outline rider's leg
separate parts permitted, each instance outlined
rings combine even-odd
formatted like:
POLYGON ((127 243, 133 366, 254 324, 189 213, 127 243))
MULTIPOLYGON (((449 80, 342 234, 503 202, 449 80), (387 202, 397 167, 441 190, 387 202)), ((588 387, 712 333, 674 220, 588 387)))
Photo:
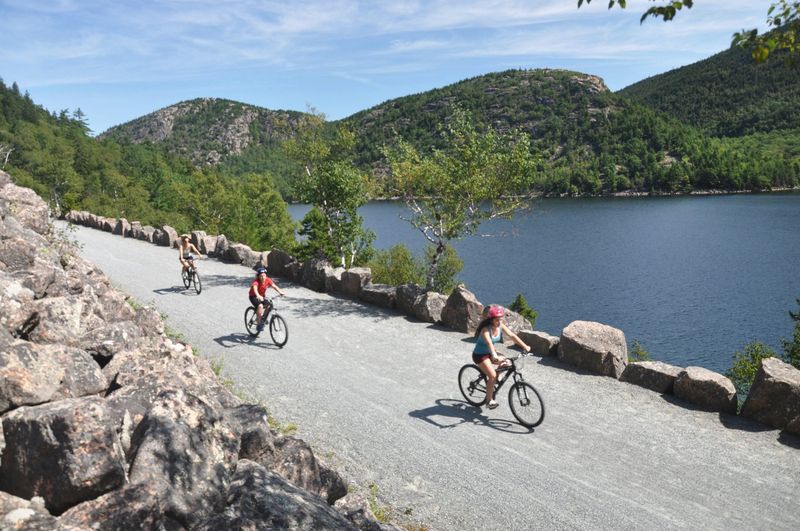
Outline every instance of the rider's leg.
POLYGON ((485 357, 479 364, 479 368, 483 371, 487 378, 487 384, 486 395, 487 403, 492 401, 494 397, 494 391, 497 375, 495 368, 491 361, 491 357, 485 357))
POLYGON ((182 271, 187 273, 188 267, 187 261, 182 258, 181 257, 180 262, 182 265, 182 271))

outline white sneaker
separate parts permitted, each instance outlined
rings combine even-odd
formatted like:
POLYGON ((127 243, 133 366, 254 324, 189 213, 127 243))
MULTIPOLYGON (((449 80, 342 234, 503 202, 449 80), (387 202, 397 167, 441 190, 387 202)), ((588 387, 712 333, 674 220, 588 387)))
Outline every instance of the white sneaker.
POLYGON ((499 403, 495 400, 490 400, 487 405, 488 409, 494 409, 498 407, 499 405, 499 403))

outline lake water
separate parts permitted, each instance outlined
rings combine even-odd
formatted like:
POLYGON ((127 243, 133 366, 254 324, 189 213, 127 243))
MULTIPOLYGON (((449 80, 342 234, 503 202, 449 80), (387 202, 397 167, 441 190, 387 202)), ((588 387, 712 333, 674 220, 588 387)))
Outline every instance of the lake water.
MULTIPOLYGON (((597 321, 623 330, 629 343, 637 339, 653 358, 680 366, 699 365, 723 373, 731 364, 732 354, 751 341, 761 341, 779 350, 779 338, 790 338, 794 326, 787 312, 799 309, 795 301, 800 295, 800 194, 796 193, 642 198, 550 199, 539 200, 529 212, 519 213, 512 221, 494 220, 481 225, 482 234, 457 241, 455 246, 465 265, 459 277, 481 302, 508 305, 520 292, 539 313, 535 328, 557 336, 573 320, 597 321)), ((371 202, 360 209, 366 225, 377 233, 375 246, 383 249, 402 242, 420 256, 426 244, 423 236, 400 218, 406 211, 402 202, 371 202)), ((307 205, 290 205, 290 213, 299 220, 308 209, 307 205)))

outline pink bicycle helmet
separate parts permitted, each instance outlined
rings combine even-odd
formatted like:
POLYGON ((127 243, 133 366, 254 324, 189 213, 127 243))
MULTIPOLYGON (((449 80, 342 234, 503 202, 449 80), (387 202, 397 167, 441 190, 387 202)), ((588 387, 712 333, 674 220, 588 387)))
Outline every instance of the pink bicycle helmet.
POLYGON ((504 315, 504 310, 502 306, 495 305, 491 305, 487 313, 487 317, 490 318, 503 317, 504 315))

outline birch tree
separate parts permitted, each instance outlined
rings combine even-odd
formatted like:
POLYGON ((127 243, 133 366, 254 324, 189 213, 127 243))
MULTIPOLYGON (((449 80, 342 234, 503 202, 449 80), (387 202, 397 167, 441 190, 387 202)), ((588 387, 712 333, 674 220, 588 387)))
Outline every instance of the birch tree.
POLYGON ((537 158, 531 155, 530 137, 521 131, 500 132, 490 128, 485 131, 477 131, 466 112, 456 109, 442 129, 448 148, 423 154, 404 139, 398 139, 394 147, 385 151, 391 171, 391 187, 406 203, 408 215, 401 217, 419 231, 434 248, 428 257, 426 280, 426 289, 432 289, 440 261, 447 247, 454 241, 476 233, 481 223, 487 220, 500 217, 510 218, 514 212, 527 205, 527 198, 519 193, 527 190, 534 177, 537 158))
POLYGON ((303 171, 294 184, 294 189, 300 200, 311 204, 320 216, 322 228, 309 233, 311 249, 328 250, 326 258, 340 266, 347 268, 367 259, 374 236, 362 226, 363 221, 357 210, 367 201, 369 194, 369 183, 367 175, 357 169, 352 162, 355 145, 355 135, 344 128, 325 128, 324 115, 312 113, 307 125, 299 131, 295 138, 286 142, 284 148, 287 154, 301 165, 303 171))

